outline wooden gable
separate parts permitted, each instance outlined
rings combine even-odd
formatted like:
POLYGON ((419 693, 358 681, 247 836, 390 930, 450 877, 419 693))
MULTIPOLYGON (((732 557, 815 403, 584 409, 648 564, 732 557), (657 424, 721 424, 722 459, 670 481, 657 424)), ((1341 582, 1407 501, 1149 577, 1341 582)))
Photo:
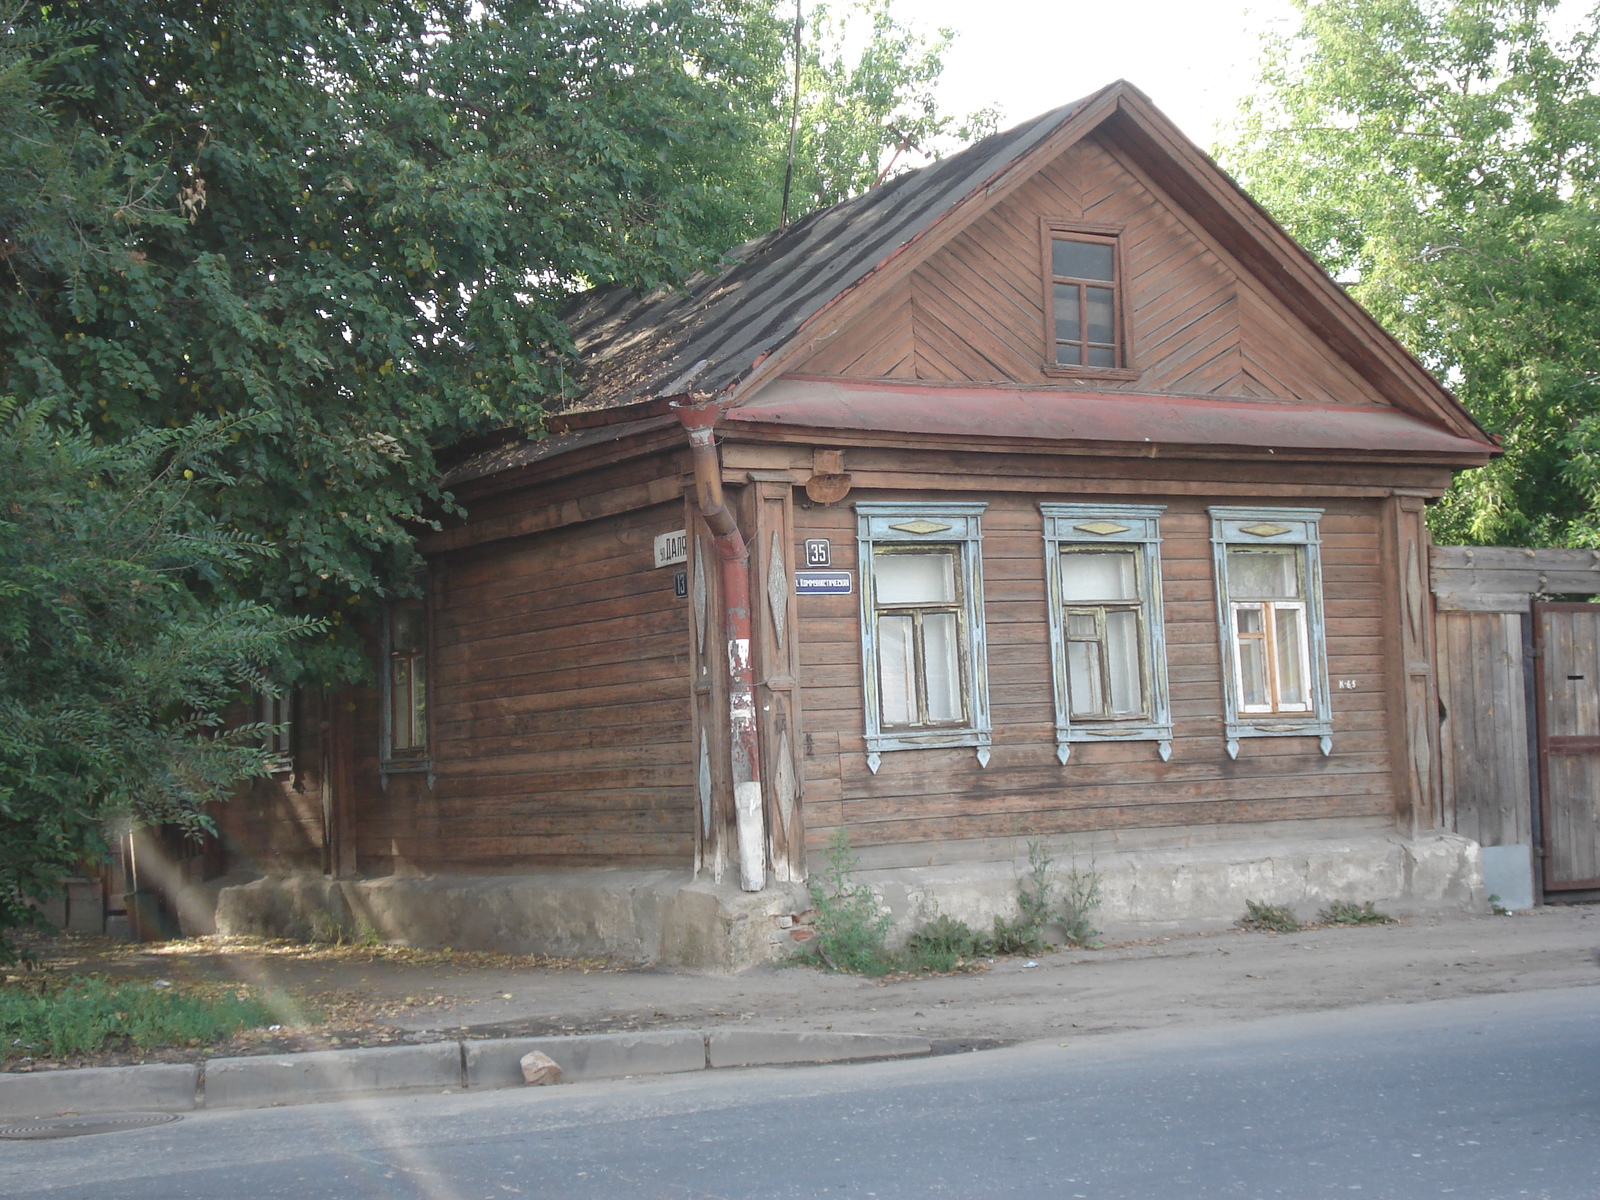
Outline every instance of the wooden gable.
POLYGON ((1002 383, 1093 390, 1296 400, 1321 404, 1386 404, 1379 392, 1305 324, 1282 308, 1258 279, 1202 230, 1161 188, 1109 143, 1093 135, 1073 144, 930 256, 877 303, 822 341, 788 370, 805 375, 1002 383), (1045 371, 1046 292, 1043 277, 1044 224, 1047 220, 1119 228, 1132 377, 1116 378, 1045 371))

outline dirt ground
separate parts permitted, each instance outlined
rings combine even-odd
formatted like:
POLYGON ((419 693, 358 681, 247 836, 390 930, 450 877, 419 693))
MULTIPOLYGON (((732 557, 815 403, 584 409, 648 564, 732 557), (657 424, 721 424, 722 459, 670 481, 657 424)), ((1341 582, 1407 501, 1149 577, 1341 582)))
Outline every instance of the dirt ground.
POLYGON ((194 983, 248 983, 266 992, 284 1015, 279 1030, 251 1032, 217 1047, 109 1054, 66 1063, 11 1060, 9 1070, 147 1061, 469 1037, 741 1025, 754 1028, 922 1033, 951 1047, 1061 1038, 1387 1002, 1415 1003, 1462 995, 1600 985, 1600 906, 1554 906, 1506 917, 1435 917, 1379 926, 1319 928, 1288 934, 1230 931, 1162 937, 1111 945, 1096 951, 1062 950, 1031 959, 1003 958, 967 974, 882 982, 799 967, 762 966, 735 976, 700 975, 562 960, 379 947, 310 947, 293 943, 211 939, 133 947, 79 936, 35 943, 43 971, 194 983))

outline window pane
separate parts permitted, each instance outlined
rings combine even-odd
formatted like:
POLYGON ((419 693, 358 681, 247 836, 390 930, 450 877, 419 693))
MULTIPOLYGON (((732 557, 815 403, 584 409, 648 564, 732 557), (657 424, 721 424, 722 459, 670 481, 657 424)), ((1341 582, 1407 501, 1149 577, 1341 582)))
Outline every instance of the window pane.
POLYGON ((1142 678, 1140 669, 1139 628, 1138 614, 1134 609, 1110 610, 1106 615, 1106 644, 1112 716, 1136 715, 1144 711, 1142 678))
POLYGON ((391 650, 396 653, 420 651, 424 644, 424 630, 423 611, 420 604, 394 606, 390 611, 391 650))
POLYGON ((419 654, 413 660, 411 695, 411 709, 412 727, 411 748, 423 751, 427 745, 426 702, 426 658, 419 654))
POLYGON ((413 748, 412 732, 413 727, 410 715, 413 678, 412 668, 414 661, 410 656, 391 658, 390 675, 390 717, 391 749, 397 752, 413 748))
POLYGON ((1258 708, 1269 707, 1267 682, 1266 647, 1264 638, 1239 639, 1240 685, 1243 708, 1258 708))
POLYGON ((1227 555, 1228 592, 1233 598, 1250 599, 1294 599, 1300 596, 1298 561, 1299 549, 1287 548, 1255 549, 1228 548, 1227 555))
POLYGON ((1278 707, 1287 710, 1304 708, 1308 705, 1306 684, 1302 668, 1302 648, 1304 644, 1304 610, 1300 608, 1278 607, 1274 612, 1278 682, 1278 707))
POLYGON ((1054 275, 1082 279, 1110 281, 1114 279, 1113 266, 1114 258, 1112 245, 1108 243, 1054 239, 1052 249, 1052 271, 1054 275))
POLYGON ((1136 549, 1068 551, 1062 553, 1062 597, 1064 602, 1135 600, 1139 598, 1137 582, 1136 549))
POLYGON ((954 613, 930 613, 923 616, 922 625, 926 675, 927 713, 929 722, 959 721, 963 716, 960 695, 960 674, 957 619, 954 613))
POLYGON ((878 650, 883 723, 890 726, 904 726, 914 723, 916 712, 915 679, 912 671, 913 651, 913 619, 909 616, 884 616, 878 620, 878 650))
POLYGON ((1111 367, 1117 366, 1115 352, 1112 348, 1091 346, 1088 350, 1088 366, 1111 367))
POLYGON ((1239 633, 1244 634, 1262 634, 1264 630, 1264 619, 1262 610, 1257 606, 1251 607, 1242 607, 1236 610, 1236 620, 1239 633))
POLYGON ((875 587, 879 605, 931 603, 951 603, 955 601, 954 554, 948 551, 925 553, 887 553, 880 551, 874 555, 875 587))
POLYGON ((1079 289, 1074 285, 1054 284, 1054 306, 1055 338, 1059 341, 1077 341, 1080 337, 1079 289))
POLYGON ((1085 321, 1087 328, 1087 340, 1096 343, 1112 343, 1114 338, 1113 293, 1110 289, 1090 287, 1085 289, 1086 308, 1085 321))
POLYGON ((1067 625, 1068 636, 1075 638, 1098 638, 1096 613, 1092 612, 1072 612, 1068 614, 1067 625))
POLYGON ((1067 646, 1068 685, 1071 716, 1105 716, 1099 667, 1099 645, 1095 642, 1070 642, 1067 646))
POLYGON ((1060 364, 1081 365, 1082 361, 1081 354, 1081 347, 1076 344, 1058 344, 1056 348, 1056 362, 1060 364))

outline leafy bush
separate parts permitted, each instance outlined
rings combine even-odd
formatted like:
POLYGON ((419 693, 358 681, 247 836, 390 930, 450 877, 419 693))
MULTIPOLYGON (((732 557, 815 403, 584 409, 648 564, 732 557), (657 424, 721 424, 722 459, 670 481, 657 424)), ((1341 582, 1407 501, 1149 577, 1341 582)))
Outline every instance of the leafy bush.
POLYGON ((61 986, 32 988, 13 986, 0 988, 0 1060, 28 1056, 50 1058, 93 1053, 110 1043, 122 1042, 140 1050, 167 1045, 191 1045, 212 1042, 247 1028, 271 1024, 275 1018, 268 1006, 247 991, 223 991, 213 996, 143 983, 113 984, 101 979, 74 977, 61 986))
POLYGON ((871 889, 853 882, 853 875, 859 864, 843 828, 838 828, 830 840, 825 869, 811 890, 817 913, 815 927, 817 934, 810 947, 834 970, 874 976, 889 973, 895 966, 884 944, 892 923, 892 915, 882 909, 871 889))
POLYGON ((1319 913, 1318 920, 1326 924, 1339 925, 1355 925, 1392 923, 1394 919, 1387 914, 1376 910, 1373 902, 1369 901, 1364 904, 1344 901, 1336 901, 1319 913))
POLYGON ((964 922, 944 914, 940 914, 909 938, 904 958, 906 966, 911 970, 927 973, 947 973, 960 969, 972 960, 994 952, 994 941, 975 932, 964 922))
POLYGON ((1285 906, 1276 906, 1247 899, 1247 913, 1235 923, 1241 928, 1248 930, 1279 932, 1295 932, 1301 927, 1292 910, 1285 906))

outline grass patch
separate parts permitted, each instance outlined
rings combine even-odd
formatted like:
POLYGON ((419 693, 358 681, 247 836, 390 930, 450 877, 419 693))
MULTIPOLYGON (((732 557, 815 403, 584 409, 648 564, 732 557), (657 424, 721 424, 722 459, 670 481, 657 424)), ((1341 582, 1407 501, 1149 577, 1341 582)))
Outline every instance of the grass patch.
POLYGON ((207 1044, 253 1027, 267 1026, 277 1019, 267 1005, 247 989, 230 988, 210 993, 140 982, 111 983, 97 978, 73 977, 64 981, 0 986, 0 1060, 28 1057, 55 1059, 96 1053, 109 1046, 148 1049, 165 1046, 207 1044))
POLYGON ((1345 901, 1336 901, 1319 913, 1318 921, 1330 925, 1365 925, 1394 923, 1394 918, 1375 909, 1375 903, 1370 901, 1363 904, 1345 901))
POLYGON ((1247 912, 1235 923, 1242 929, 1258 931, 1285 932, 1294 932, 1300 929, 1300 925, 1293 911, 1286 906, 1276 906, 1247 899, 1247 912))

